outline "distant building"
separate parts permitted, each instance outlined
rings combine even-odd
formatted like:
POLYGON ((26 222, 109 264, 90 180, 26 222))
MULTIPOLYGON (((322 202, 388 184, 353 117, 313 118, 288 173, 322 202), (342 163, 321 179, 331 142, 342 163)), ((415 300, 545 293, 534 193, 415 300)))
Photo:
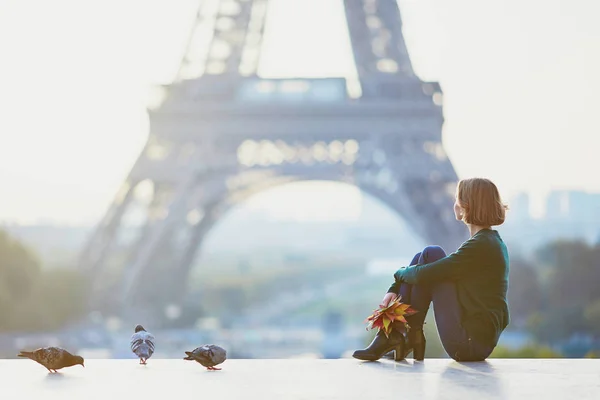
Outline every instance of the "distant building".
POLYGON ((530 254, 545 243, 560 239, 571 240, 583 240, 591 244, 600 243, 600 193, 589 193, 581 191, 574 191, 562 190, 550 192, 545 201, 545 215, 540 219, 532 218, 530 197, 526 193, 522 193, 513 198, 509 203, 510 212, 506 222, 498 228, 514 253, 530 254))
POLYGON ((600 193, 590 193, 579 191, 553 191, 548 195, 546 206, 546 218, 551 220, 562 219, 566 219, 574 222, 587 223, 600 223, 600 193))
POLYGON ((529 220, 531 217, 530 202, 530 198, 529 194, 522 192, 512 198, 509 204, 510 214, 510 219, 516 221, 520 221, 529 220))

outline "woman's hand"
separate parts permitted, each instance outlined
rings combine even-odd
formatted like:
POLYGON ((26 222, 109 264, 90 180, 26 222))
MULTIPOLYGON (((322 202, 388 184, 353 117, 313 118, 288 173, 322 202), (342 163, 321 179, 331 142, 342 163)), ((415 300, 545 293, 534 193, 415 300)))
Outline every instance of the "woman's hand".
POLYGON ((380 305, 380 307, 387 307, 391 301, 392 302, 397 296, 398 295, 392 292, 388 292, 390 293, 386 293, 380 305))

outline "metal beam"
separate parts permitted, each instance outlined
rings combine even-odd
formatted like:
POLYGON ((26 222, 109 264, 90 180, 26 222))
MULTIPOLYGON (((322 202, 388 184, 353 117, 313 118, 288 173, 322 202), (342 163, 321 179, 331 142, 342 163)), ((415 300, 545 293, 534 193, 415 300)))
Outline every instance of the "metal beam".
POLYGON ((348 28, 357 70, 361 80, 372 75, 381 75, 386 74, 414 77, 413 70, 402 33, 402 23, 398 6, 396 0, 344 0, 348 28))
POLYGON ((197 78, 203 75, 235 75, 247 76, 254 75, 257 69, 264 30, 268 0, 205 0, 199 8, 181 65, 177 75, 177 81, 197 78))

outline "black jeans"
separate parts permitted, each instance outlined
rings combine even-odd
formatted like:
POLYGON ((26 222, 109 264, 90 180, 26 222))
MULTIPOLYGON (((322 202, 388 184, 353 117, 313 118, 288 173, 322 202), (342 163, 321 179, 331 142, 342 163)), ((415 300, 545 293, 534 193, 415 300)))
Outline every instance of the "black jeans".
MULTIPOLYGON (((419 312, 407 318, 409 325, 414 329, 422 329, 430 304, 433 302, 435 320, 442 345, 449 356, 457 361, 482 361, 488 357, 493 350, 493 346, 477 343, 461 325, 461 308, 459 303, 455 283, 447 281, 429 285, 422 284, 416 285, 401 284, 399 291, 403 301, 409 304, 419 312)), ((427 246, 423 251, 415 255, 410 265, 427 264, 438 260, 446 256, 445 250, 438 246, 427 246)))

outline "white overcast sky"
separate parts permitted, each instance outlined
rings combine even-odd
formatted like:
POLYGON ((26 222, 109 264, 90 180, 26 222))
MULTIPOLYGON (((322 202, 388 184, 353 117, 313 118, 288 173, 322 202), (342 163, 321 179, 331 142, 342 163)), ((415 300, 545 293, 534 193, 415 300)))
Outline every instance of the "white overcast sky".
MULTIPOLYGON (((167 83, 175 71, 198 2, 190 0, 4 0, 0 2, 0 220, 30 223, 41 219, 73 224, 94 222, 101 216, 138 154, 149 130, 144 106, 147 86, 156 83, 167 83)), ((495 180, 506 198, 524 189, 539 198, 550 189, 565 188, 599 191, 600 105, 600 0, 400 0, 405 35, 416 71, 425 80, 439 80, 445 92, 445 117, 444 144, 460 177, 486 176, 495 180)), ((344 23, 342 0, 271 0, 268 30, 259 72, 264 76, 346 76, 352 72, 350 49, 344 23)), ((286 196, 311 196, 323 186, 293 191, 284 189, 256 197, 251 203, 269 203, 276 214, 285 218, 286 196)), ((348 190, 330 191, 332 209, 336 207, 335 197, 348 199, 348 190)), ((328 213, 317 200, 310 212, 328 213)))

